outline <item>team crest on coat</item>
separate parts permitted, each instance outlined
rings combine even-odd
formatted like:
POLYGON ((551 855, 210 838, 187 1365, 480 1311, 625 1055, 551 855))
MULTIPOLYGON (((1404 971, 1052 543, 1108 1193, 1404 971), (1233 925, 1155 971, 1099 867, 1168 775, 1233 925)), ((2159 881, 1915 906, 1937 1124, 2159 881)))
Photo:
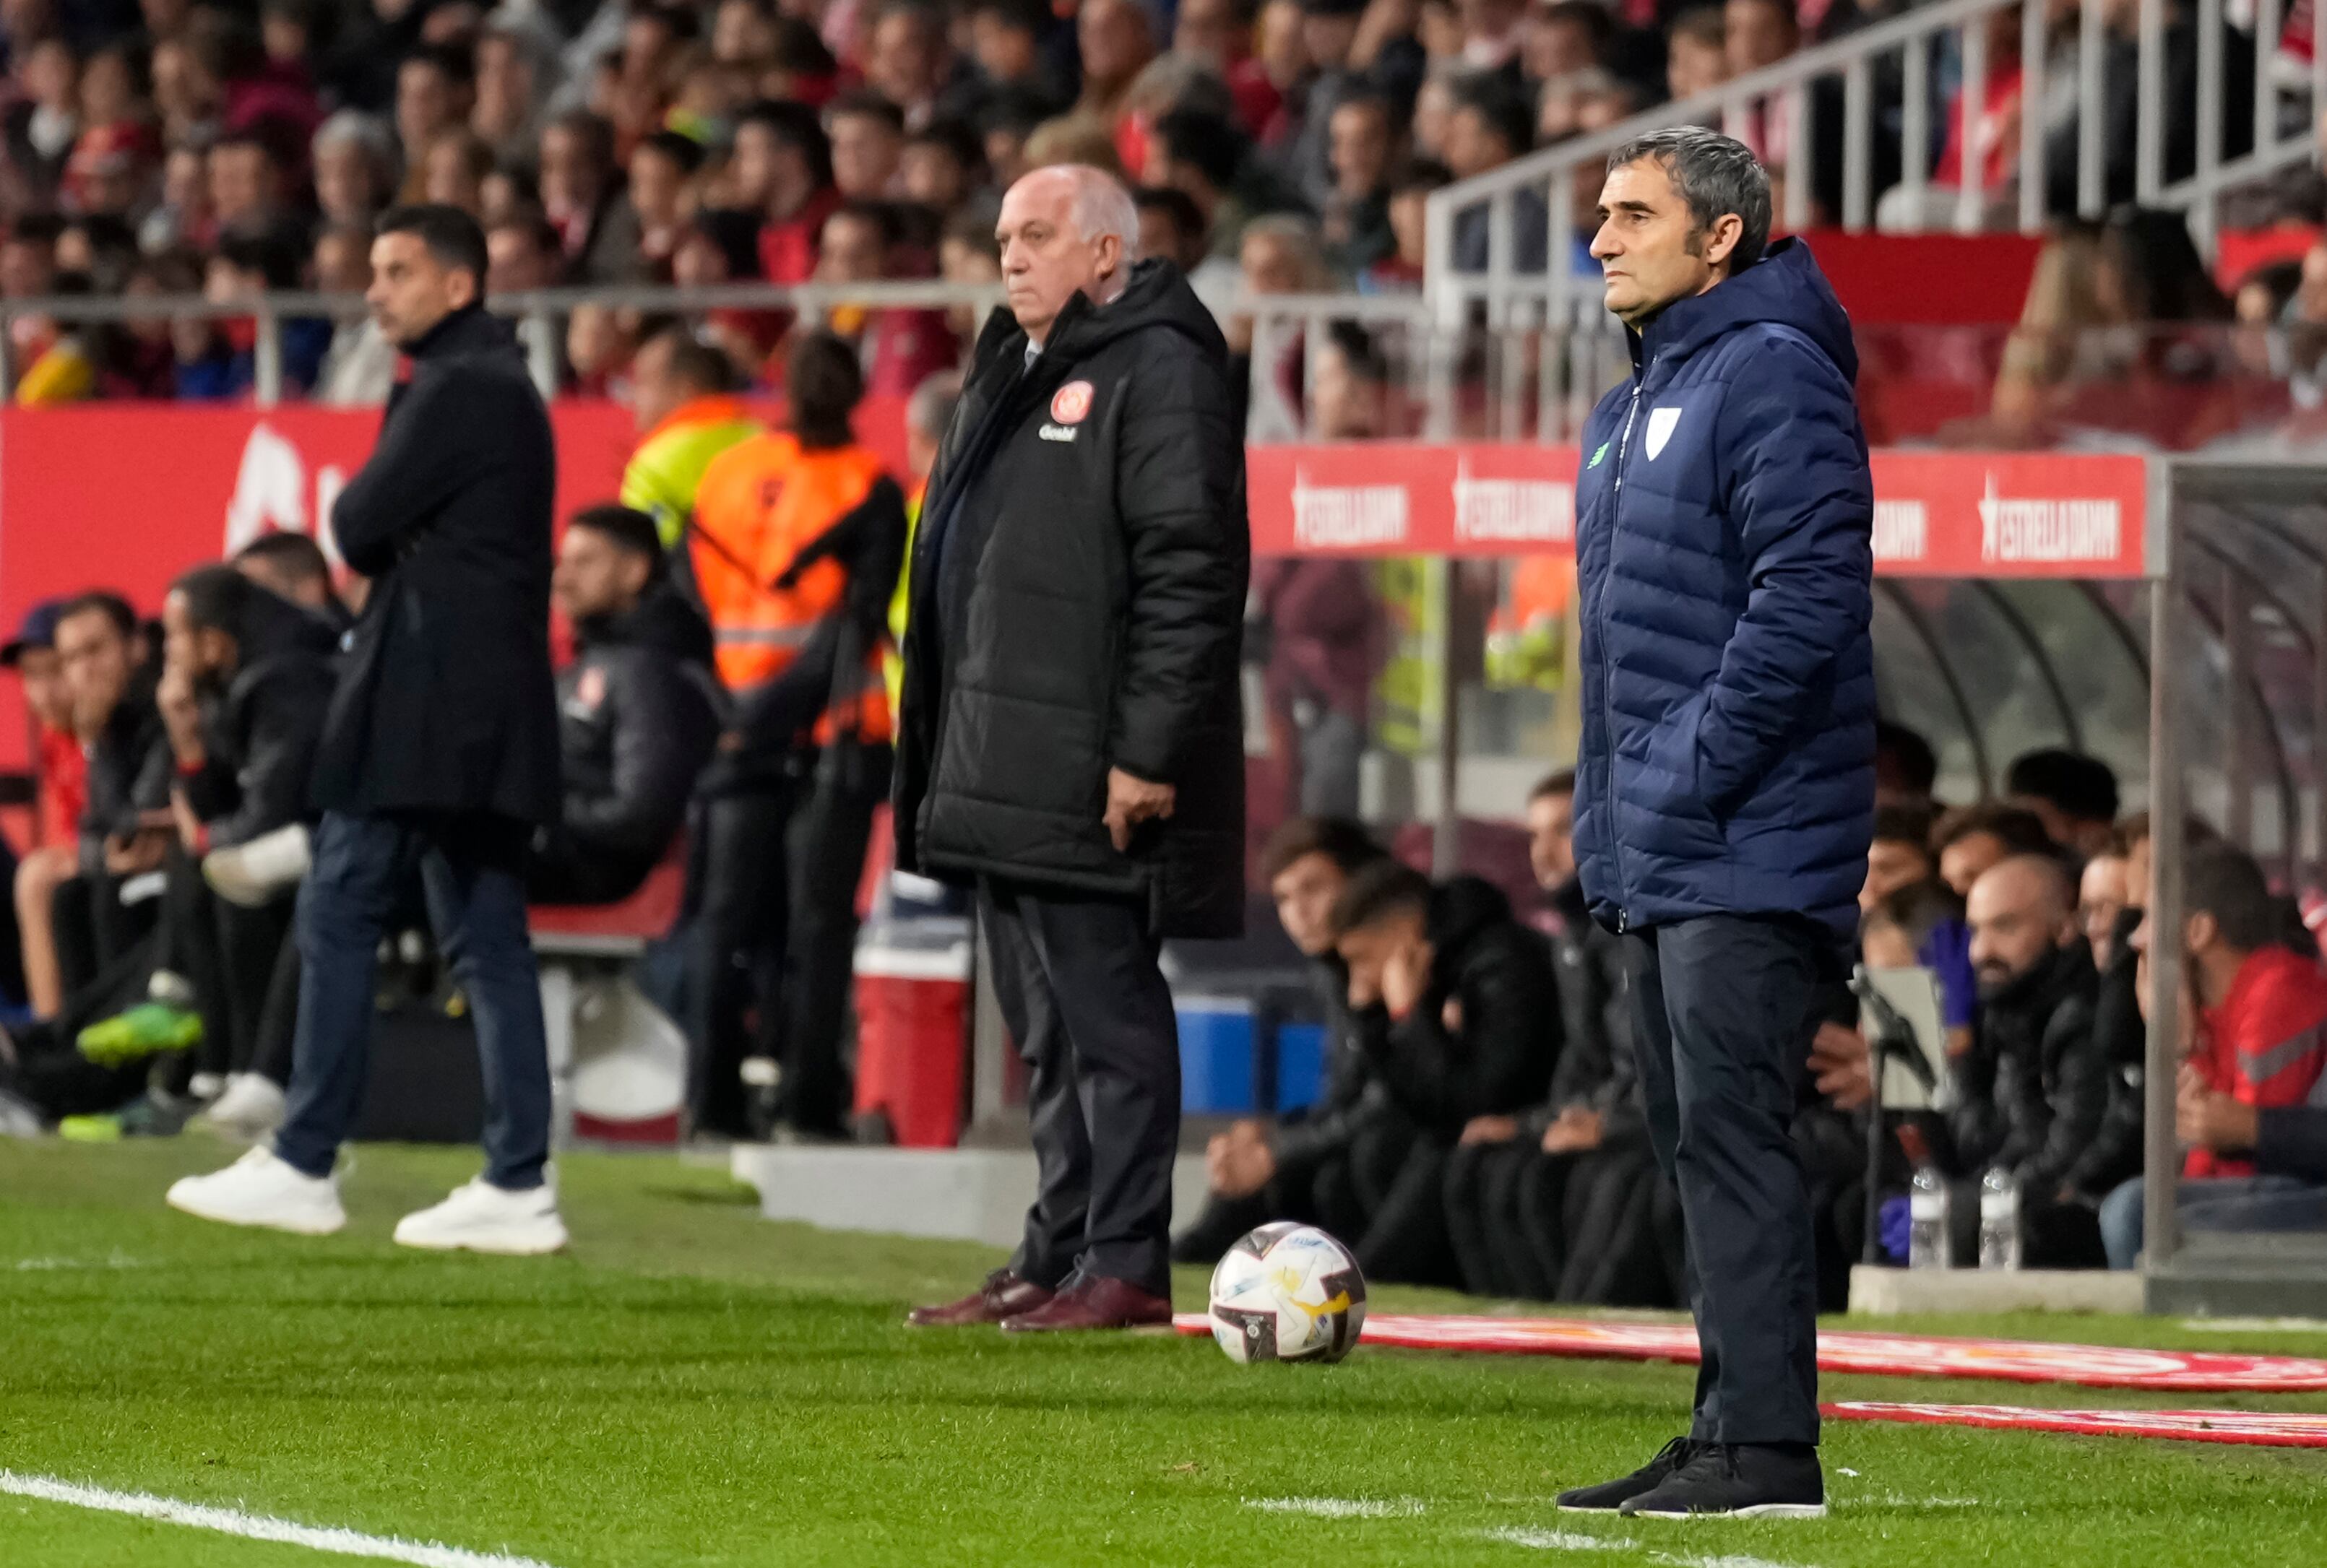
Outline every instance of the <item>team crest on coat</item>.
POLYGON ((1053 396, 1051 404, 1051 417, 1057 424, 1071 425, 1081 422, 1089 413, 1094 397, 1094 387, 1088 380, 1075 380, 1061 386, 1053 396))
POLYGON ((1646 454, 1650 461, 1654 461, 1668 443, 1682 413, 1679 407, 1658 407, 1651 410, 1646 429, 1645 439, 1646 454))

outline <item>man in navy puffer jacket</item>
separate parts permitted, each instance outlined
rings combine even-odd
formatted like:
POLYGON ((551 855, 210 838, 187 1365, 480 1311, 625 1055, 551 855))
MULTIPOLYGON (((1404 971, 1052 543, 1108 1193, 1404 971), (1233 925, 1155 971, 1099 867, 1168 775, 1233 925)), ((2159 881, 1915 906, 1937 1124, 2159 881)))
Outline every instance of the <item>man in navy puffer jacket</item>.
POLYGON ((1593 916, 1625 935, 1651 1143, 1681 1196, 1703 1356, 1692 1431, 1633 1477, 1563 1495, 1562 1506, 1649 1516, 1817 1517, 1825 1511, 1816 1446, 1815 1268, 1810 1212, 1789 1128, 1822 995, 1838 976, 1865 869, 1873 817, 1874 696, 1870 635, 1872 497, 1866 448, 1851 387, 1857 365, 1846 317, 1804 246, 1790 239, 1765 248, 1771 210, 1768 176, 1739 142, 1687 126, 1644 136, 1611 157, 1593 255, 1604 264, 1606 302, 1630 330, 1635 373, 1597 408, 1585 435, 1577 500, 1584 710, 1575 845, 1593 916))

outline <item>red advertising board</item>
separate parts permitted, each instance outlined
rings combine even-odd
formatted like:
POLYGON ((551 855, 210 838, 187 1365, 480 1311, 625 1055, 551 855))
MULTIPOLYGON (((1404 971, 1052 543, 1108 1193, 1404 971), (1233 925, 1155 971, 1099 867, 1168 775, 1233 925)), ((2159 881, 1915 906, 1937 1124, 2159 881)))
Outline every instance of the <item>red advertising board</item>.
MULTIPOLYGON (((313 533, 331 549, 328 523, 332 502, 369 453, 379 425, 380 411, 293 406, 276 408, 98 403, 66 408, 0 411, 0 636, 11 635, 27 607, 43 599, 99 586, 122 592, 141 611, 154 613, 170 581, 271 529, 313 533)), ((636 438, 631 411, 610 402, 572 400, 553 406, 558 466, 557 516, 614 497, 636 438)), ((902 468, 902 404, 894 398, 868 400, 858 419, 866 441, 902 468)), ((0 769, 24 764, 24 727, 16 684, 0 680, 0 769)))
MULTIPOLYGON (((1574 485, 1579 454, 1574 447, 1401 443, 1255 446, 1248 453, 1249 507, 1255 551, 1266 555, 1314 554, 1496 555, 1574 553, 1574 485)), ((1884 452, 1874 454, 1874 546, 1878 573, 1897 576, 2132 578, 2145 574, 2146 466, 2138 456, 1884 452)))

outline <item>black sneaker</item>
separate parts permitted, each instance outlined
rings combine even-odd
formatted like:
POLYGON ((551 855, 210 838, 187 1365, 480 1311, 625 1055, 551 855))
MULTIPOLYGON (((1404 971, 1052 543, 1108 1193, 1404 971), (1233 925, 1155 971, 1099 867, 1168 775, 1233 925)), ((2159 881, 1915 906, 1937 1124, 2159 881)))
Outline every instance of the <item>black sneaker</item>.
POLYGON ((1815 1448, 1806 1444, 1725 1444, 1698 1443, 1689 1460, 1660 1484, 1623 1502, 1618 1511, 1627 1517, 1677 1518, 1714 1516, 1739 1518, 1821 1518, 1827 1515, 1822 1474, 1815 1448))
POLYGON ((1647 1465, 1625 1477, 1592 1486, 1561 1492, 1555 1500, 1560 1511, 1574 1513, 1614 1513, 1630 1499, 1656 1489, 1687 1465, 1699 1444, 1687 1437, 1672 1439, 1647 1465))

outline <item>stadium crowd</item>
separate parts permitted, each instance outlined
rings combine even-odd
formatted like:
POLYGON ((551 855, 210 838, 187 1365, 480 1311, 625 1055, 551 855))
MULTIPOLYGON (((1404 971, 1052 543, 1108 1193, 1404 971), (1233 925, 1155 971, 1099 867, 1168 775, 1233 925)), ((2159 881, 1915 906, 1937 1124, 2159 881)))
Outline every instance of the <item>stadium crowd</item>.
MULTIPOLYGON (((1034 0, 511 0, 492 10, 468 0, 14 0, 0 13, 0 297, 202 295, 221 305, 265 290, 362 291, 370 221, 396 201, 456 204, 487 227, 495 293, 555 285, 943 279, 993 284, 990 237, 999 191, 1032 164, 1073 160, 1118 171, 1138 188, 1145 252, 1175 257, 1201 281, 1267 294, 1339 286, 1397 292, 1420 281, 1423 198, 1433 189, 1771 63, 1903 9, 1902 0, 1102 0, 1050 6, 1034 0)), ((251 321, 166 316, 89 325, 29 313, 10 321, 14 396, 35 406, 96 397, 238 398, 252 391, 258 356, 251 321)), ((975 321, 937 311, 841 306, 808 323, 780 311, 712 310, 695 322, 733 358, 743 383, 775 387, 790 333, 821 324, 859 347, 874 389, 903 395, 959 358, 975 321)), ((1995 16, 1984 106, 1934 102, 1931 199, 1948 210, 1974 157, 1998 201, 2007 201, 2021 127, 2017 13, 1995 16)), ((361 320, 294 319, 281 332, 285 394, 355 404, 385 398, 395 356, 361 320)), ((538 349, 574 393, 622 391, 655 322, 615 303, 575 309, 538 349)), ((1808 178, 1822 220, 1840 210, 1839 108, 1823 104, 1813 148, 1788 149, 1781 115, 1751 114, 1745 137, 1781 178, 1808 178)), ((2131 9, 2112 11, 2107 185, 2114 201, 2132 194, 2131 9)), ((2172 42, 2165 177, 2175 179, 2195 154, 2193 50, 2172 42)), ((2051 210, 2070 212, 2078 114, 2073 98, 2043 107, 2051 210)), ((1877 79, 1877 188, 1897 178, 1896 71, 1877 79)), ((2048 81, 2073 81, 2077 18, 2067 9, 2048 26, 2048 81)), ((1458 266, 1483 266, 1488 226, 1480 209, 1457 228, 1458 266)), ((1541 270, 1544 229, 1521 212, 1515 264, 1541 270)), ((2251 135, 2251 107, 2224 104, 2224 157, 2251 135)), ((2319 217, 2320 192, 2286 189, 2270 210, 2319 217)), ((2296 295, 2283 265, 2256 282, 2280 311, 2296 295)), ((2224 23, 2231 88, 2251 39, 2224 23)), ((1584 222, 1569 265, 1591 272, 1584 222)), ((2194 28, 2186 7, 2169 7, 2177 40, 2194 28)))

